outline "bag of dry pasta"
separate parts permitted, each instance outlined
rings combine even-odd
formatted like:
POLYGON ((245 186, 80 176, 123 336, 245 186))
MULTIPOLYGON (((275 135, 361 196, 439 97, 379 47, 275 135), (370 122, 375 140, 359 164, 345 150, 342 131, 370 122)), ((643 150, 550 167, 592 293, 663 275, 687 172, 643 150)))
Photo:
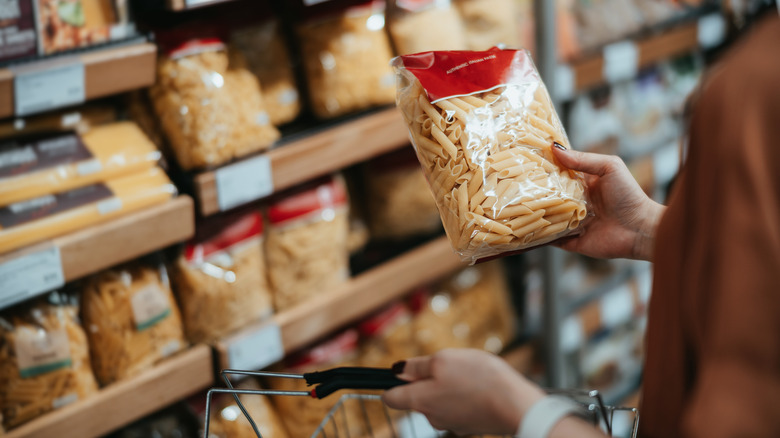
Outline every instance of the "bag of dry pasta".
POLYGON ((584 182, 580 174, 561 167, 555 162, 551 149, 556 142, 569 149, 568 140, 545 87, 527 51, 493 49, 486 51, 427 52, 398 57, 393 60, 399 79, 397 102, 407 124, 419 159, 437 203, 444 227, 453 248, 465 262, 544 244, 578 231, 587 214, 584 182))
POLYGON ((259 212, 246 210, 205 221, 198 226, 198 234, 186 247, 184 254, 176 261, 173 271, 173 278, 180 305, 187 338, 193 343, 214 341, 254 321, 260 320, 272 313, 271 293, 267 284, 265 264, 262 245, 263 219, 259 212))
POLYGON ((305 19, 297 28, 305 75, 307 81, 311 107, 315 115, 321 118, 333 117, 379 105, 392 104, 394 93, 394 78, 388 63, 393 56, 389 41, 384 29, 384 3, 372 0, 344 9, 331 7, 304 9, 305 19))
POLYGON ((150 96, 161 125, 179 164, 185 170, 221 165, 236 158, 267 149, 279 138, 280 134, 272 124, 264 105, 260 86, 256 77, 246 69, 243 57, 236 53, 229 54, 224 44, 216 38, 193 39, 181 38, 181 34, 172 33, 162 33, 158 36, 164 55, 158 60, 156 84, 150 88, 150 96))
MULTIPOLYGON (((359 336, 357 330, 349 329, 326 340, 315 346, 296 353, 285 360, 284 371, 297 374, 324 370, 337 367, 358 365, 358 344, 359 336)), ((310 397, 290 396, 277 396, 272 399, 282 420, 286 427, 290 438, 309 438, 339 399, 341 392, 337 392, 323 399, 315 399, 310 397)), ((294 379, 270 378, 267 383, 274 390, 307 391, 311 390, 302 379, 294 379)), ((362 422, 358 421, 349 421, 348 429, 345 436, 361 436, 362 422)), ((357 420, 363 418, 361 412, 355 411, 353 407, 345 405, 344 415, 349 419, 357 420)))
POLYGON ((518 24, 518 8, 516 0, 453 0, 462 20, 466 44, 458 49, 485 50, 493 46, 502 45, 511 48, 517 48, 521 46, 521 30, 518 24))
MULTIPOLYGON (((231 395, 223 394, 218 394, 213 401, 211 408, 209 434, 209 438, 253 438, 257 437, 252 427, 231 395)), ((257 427, 262 437, 277 438, 289 438, 282 420, 268 397, 255 394, 243 394, 238 396, 241 402, 257 427)), ((257 390, 261 388, 255 380, 247 379, 234 386, 241 389, 257 390)), ((202 410, 205 416, 205 404, 202 410)), ((198 399, 206 399, 202 395, 198 399)), ((197 406, 200 412, 201 406, 197 406)))
POLYGON ((268 275, 274 295, 274 303, 276 311, 287 309, 346 280, 349 274, 347 239, 348 229, 348 203, 344 181, 340 177, 321 180, 304 186, 280 198, 269 206, 268 213, 269 226, 265 243, 266 258, 268 265, 268 275))
POLYGON ((408 299, 409 307, 412 313, 412 320, 415 346, 418 350, 420 355, 429 355, 446 348, 470 348, 470 333, 467 325, 458 325, 457 316, 452 304, 453 296, 451 292, 437 285, 433 288, 419 288, 410 295, 408 299))
POLYGON ((427 183, 412 148, 404 148, 371 161, 364 166, 366 198, 372 236, 378 238, 400 238, 430 233, 440 230, 441 224, 435 201, 427 187, 427 183))
POLYGON ((78 320, 78 306, 74 296, 55 292, 49 295, 48 299, 42 299, 10 309, 0 316, 0 395, 0 410, 5 428, 12 428, 47 412, 86 398, 99 390, 90 365, 90 354, 86 335, 78 320))
POLYGON ((465 34, 459 14, 449 0, 392 0, 388 2, 387 13, 387 28, 397 53, 406 54, 435 50, 456 50, 466 48, 465 34))
POLYGON ((360 350, 360 360, 361 366, 381 368, 389 368, 394 362, 419 355, 415 345, 411 312, 403 302, 397 302, 392 304, 361 322, 358 326, 362 339, 360 350))
POLYGON ((281 30, 280 22, 273 20, 269 20, 263 23, 241 29, 232 33, 231 42, 235 49, 245 57, 249 69, 259 80, 262 85, 263 101, 272 124, 278 126, 292 121, 300 114, 301 104, 291 60, 281 30))
POLYGON ((183 349, 186 345, 179 311, 176 305, 165 266, 161 262, 149 260, 133 262, 101 272, 87 280, 82 295, 82 316, 89 340, 93 369, 99 382, 103 385, 136 375, 163 359, 183 349))

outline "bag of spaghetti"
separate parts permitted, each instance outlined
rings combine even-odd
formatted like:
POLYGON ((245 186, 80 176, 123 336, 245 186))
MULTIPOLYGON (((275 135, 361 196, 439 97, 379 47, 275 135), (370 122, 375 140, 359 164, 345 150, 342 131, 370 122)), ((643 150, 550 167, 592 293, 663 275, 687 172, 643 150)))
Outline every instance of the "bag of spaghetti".
POLYGON ((326 3, 305 8, 302 12, 304 19, 297 27, 305 75, 308 85, 311 108, 316 116, 322 118, 336 117, 347 113, 393 102, 394 88, 394 77, 388 63, 393 56, 389 40, 384 29, 384 5, 382 1, 370 0, 347 8, 337 3, 332 6, 326 3))
POLYGON ((466 261, 475 262, 479 259, 545 244, 578 231, 588 212, 583 179, 580 174, 561 167, 555 162, 551 148, 557 143, 569 149, 569 142, 547 91, 527 51, 493 49, 486 51, 427 52, 398 57, 392 61, 398 75, 397 103, 407 124, 419 160, 435 198, 446 233, 454 250, 466 261))
POLYGON ((296 189, 282 196, 270 205, 268 211, 269 226, 265 243, 266 258, 268 265, 268 275, 274 295, 274 306, 277 312, 291 307, 346 280, 349 275, 349 258, 347 245, 348 225, 348 203, 345 185, 341 177, 319 180, 296 189))
POLYGON ((98 387, 90 365, 90 356, 86 334, 78 319, 78 305, 74 295, 54 292, 46 298, 12 308, 0 317, 0 410, 5 428, 12 428, 50 411, 83 399, 97 392, 98 387))
POLYGON ((89 340, 93 369, 99 382, 104 385, 136 375, 163 359, 183 349, 186 345, 179 311, 176 305, 165 266, 158 260, 151 259, 130 263, 104 271, 88 279, 82 295, 82 316, 89 340))
POLYGON ((260 212, 243 210, 235 213, 209 219, 198 225, 198 235, 186 245, 184 254, 176 261, 173 271, 174 284, 181 308, 182 316, 187 337, 193 343, 214 341, 254 321, 260 320, 272 313, 271 293, 266 280, 262 243, 263 231, 263 219, 260 212))

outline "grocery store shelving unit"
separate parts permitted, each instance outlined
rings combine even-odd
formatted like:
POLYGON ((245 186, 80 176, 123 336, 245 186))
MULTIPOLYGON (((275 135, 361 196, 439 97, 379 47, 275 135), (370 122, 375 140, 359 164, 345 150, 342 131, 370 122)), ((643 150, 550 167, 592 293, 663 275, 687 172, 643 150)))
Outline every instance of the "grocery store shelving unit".
POLYGON ((110 385, 102 389, 96 394, 85 399, 46 414, 7 433, 6 438, 39 437, 84 438, 98 437, 165 407, 172 403, 207 387, 213 383, 212 355, 211 349, 205 345, 196 345, 191 348, 170 358, 134 377, 110 385))
MULTIPOLYGON (((116 94, 152 85, 155 79, 156 45, 146 42, 106 47, 70 55, 66 55, 33 61, 21 64, 20 68, 36 72, 44 72, 69 63, 80 63, 84 65, 84 99, 88 100, 116 94)), ((0 118, 15 116, 15 98, 14 93, 15 69, 10 67, 0 69, 0 118)))
MULTIPOLYGON (((119 217, 110 221, 67 234, 42 243, 0 255, 0 266, 26 256, 55 247, 59 250, 62 273, 66 282, 74 280, 109 267, 138 257, 190 238, 194 233, 194 208, 192 198, 182 195, 167 202, 119 217)), ((27 296, 22 299, 32 298, 27 296)))
POLYGON ((214 5, 216 4, 223 3, 230 0, 166 0, 165 5, 168 10, 175 11, 184 11, 206 6, 214 5))
MULTIPOLYGON (((422 245, 353 278, 343 284, 315 296, 304 303, 274 316, 271 323, 279 326, 284 353, 290 353, 355 320, 406 294, 417 286, 436 280, 464 266, 463 262, 454 254, 446 237, 441 237, 422 245)), ((218 363, 221 368, 230 368, 229 349, 238 341, 265 327, 268 323, 261 323, 249 327, 217 343, 218 363)))
MULTIPOLYGON (((366 114, 312 134, 306 135, 291 141, 285 141, 265 154, 270 162, 272 184, 274 192, 279 191, 399 148, 409 144, 407 129, 398 110, 393 107, 366 114)), ((242 160, 219 169, 199 173, 194 178, 194 193, 199 203, 199 212, 205 216, 220 212, 219 191, 217 180, 217 172, 229 172, 232 166, 246 161, 242 160)))

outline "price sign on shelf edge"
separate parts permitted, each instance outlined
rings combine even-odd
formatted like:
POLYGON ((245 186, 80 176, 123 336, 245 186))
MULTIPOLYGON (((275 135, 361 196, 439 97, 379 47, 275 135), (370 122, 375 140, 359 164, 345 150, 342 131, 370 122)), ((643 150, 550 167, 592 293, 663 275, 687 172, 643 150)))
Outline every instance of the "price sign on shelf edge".
POLYGON ((639 50, 636 44, 631 41, 622 41, 605 46, 603 51, 604 65, 603 75, 606 80, 611 83, 632 79, 637 75, 639 68, 639 50))
POLYGON ((284 357, 284 350, 282 342, 280 327, 277 324, 270 322, 249 333, 244 334, 237 338, 232 340, 228 347, 228 365, 231 369, 246 370, 254 370, 261 369, 271 364, 280 360, 284 357))
POLYGON ((71 58, 40 62, 10 67, 14 74, 14 108, 16 116, 23 116, 80 103, 85 102, 85 72, 84 65, 80 60, 71 58))
POLYGON ((0 263, 0 309, 4 308, 40 294, 56 289, 64 285, 65 281, 62 266, 59 247, 53 246, 13 258, 0 263))
POLYGON ((217 198, 220 211, 225 211, 235 207, 267 196, 273 193, 273 180, 270 159, 264 154, 228 165, 219 169, 215 173, 217 192, 217 198))

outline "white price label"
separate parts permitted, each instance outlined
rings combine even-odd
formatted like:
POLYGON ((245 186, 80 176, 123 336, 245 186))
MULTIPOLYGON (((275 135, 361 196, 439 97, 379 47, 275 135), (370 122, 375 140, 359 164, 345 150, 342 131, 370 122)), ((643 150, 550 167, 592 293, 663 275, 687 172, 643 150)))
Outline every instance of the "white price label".
POLYGON ((65 282, 61 261, 59 248, 53 247, 11 259, 0 263, 0 308, 4 308, 38 294, 52 290, 62 286, 65 282))
POLYGON ((631 41, 622 41, 605 46, 603 51, 604 61, 604 67, 603 74, 605 79, 610 83, 628 80, 636 77, 639 66, 639 51, 636 45, 631 41))
POLYGON ((569 353, 578 350, 584 343, 584 328, 581 320, 578 316, 574 315, 565 319, 560 330, 560 348, 565 353, 569 353))
POLYGON ((576 94, 576 77, 573 69, 567 65, 558 65, 555 71, 555 85, 554 92, 558 101, 567 101, 573 99, 576 94))
POLYGON ((722 15, 718 13, 712 13, 699 19, 697 27, 697 37, 699 45, 706 50, 717 46, 723 42, 726 36, 727 26, 726 21, 722 15))
POLYGON ((273 185, 271 164, 269 159, 265 154, 256 157, 241 161, 216 170, 216 181, 218 202, 221 212, 235 207, 264 197, 273 193, 273 185))
POLYGON ((14 72, 14 90, 15 114, 21 116, 85 102, 85 82, 84 65, 78 60, 63 64, 59 62, 50 62, 20 66, 12 68, 14 72))
POLYGON ((628 285, 622 285, 607 293, 602 299, 600 303, 600 310, 602 325, 607 328, 612 328, 627 322, 633 317, 634 311, 634 301, 632 292, 628 285))
POLYGON ((281 331, 278 325, 274 323, 269 323, 250 333, 245 334, 232 341, 228 348, 228 357, 229 367, 233 369, 248 370, 258 370, 280 360, 284 357, 284 349, 282 344, 281 331))

